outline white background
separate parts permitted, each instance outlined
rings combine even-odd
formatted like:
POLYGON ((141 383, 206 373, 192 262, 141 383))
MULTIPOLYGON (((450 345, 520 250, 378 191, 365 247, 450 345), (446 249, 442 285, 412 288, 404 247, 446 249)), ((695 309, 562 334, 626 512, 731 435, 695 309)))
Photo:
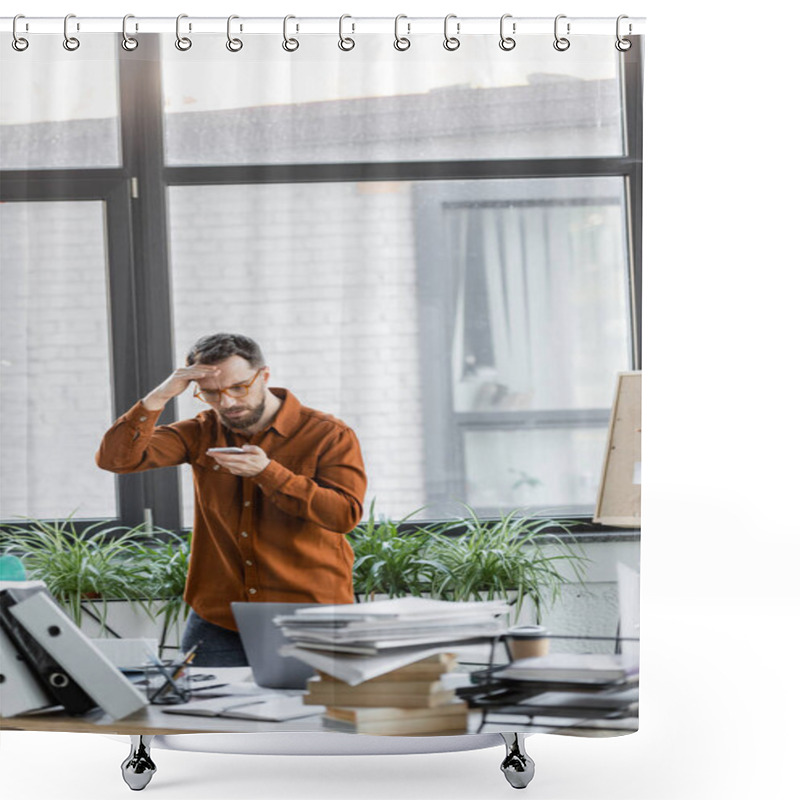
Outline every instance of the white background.
MULTIPOLYGON (((798 684, 798 516, 795 508, 800 438, 797 409, 799 259, 796 250, 798 168, 795 116, 797 76, 793 42, 800 32, 797 6, 765 2, 747 9, 727 4, 577 2, 562 5, 510 2, 502 9, 487 1, 388 3, 350 0, 344 5, 296 0, 285 6, 255 2, 181 4, 140 0, 125 6, 114 0, 76 4, 32 0, 4 14, 106 16, 129 13, 145 16, 207 15, 388 16, 501 15, 646 16, 645 127, 645 269, 644 532, 642 546, 642 705, 640 733, 608 741, 549 736, 529 738, 527 747, 537 761, 537 777, 526 792, 539 800, 787 798, 796 796, 798 684)), ((252 757, 154 752, 159 771, 146 792, 152 800, 276 798, 346 800, 510 797, 512 792, 499 772, 501 748, 471 753, 388 757, 252 757)), ((0 781, 5 797, 35 800, 130 797, 118 771, 128 747, 101 736, 17 732, 0 735, 0 781)))

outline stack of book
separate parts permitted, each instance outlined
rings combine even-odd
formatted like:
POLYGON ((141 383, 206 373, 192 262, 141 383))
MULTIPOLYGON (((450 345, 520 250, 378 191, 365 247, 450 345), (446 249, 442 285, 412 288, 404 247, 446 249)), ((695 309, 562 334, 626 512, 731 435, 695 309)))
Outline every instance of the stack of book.
POLYGON ((308 681, 304 703, 326 706, 323 722, 327 729, 376 735, 443 735, 467 733, 467 704, 455 698, 455 691, 442 683, 442 676, 456 668, 456 655, 451 653, 439 653, 354 686, 321 672, 308 681))

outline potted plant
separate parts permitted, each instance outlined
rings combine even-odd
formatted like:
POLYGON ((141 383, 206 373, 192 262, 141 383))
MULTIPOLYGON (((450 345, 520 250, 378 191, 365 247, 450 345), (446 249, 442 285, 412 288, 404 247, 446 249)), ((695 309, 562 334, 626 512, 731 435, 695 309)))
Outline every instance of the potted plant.
POLYGON ((537 623, 541 617, 542 608, 551 606, 559 598, 563 585, 573 581, 582 585, 588 560, 569 532, 578 522, 531 516, 517 510, 502 515, 497 519, 483 519, 467 506, 467 515, 461 519, 445 523, 432 531, 428 553, 431 558, 446 568, 435 576, 431 588, 431 596, 450 600, 489 599, 503 598, 514 603, 516 620, 527 597, 533 602, 537 623))
POLYGON ((353 569, 354 591, 357 598, 373 598, 377 594, 387 595, 391 598, 411 595, 418 596, 429 592, 436 574, 445 571, 445 566, 428 557, 430 531, 425 528, 413 529, 401 534, 400 527, 419 511, 413 512, 397 522, 384 517, 376 517, 374 499, 370 505, 369 516, 348 535, 355 555, 353 569))
POLYGON ((397 522, 375 516, 373 500, 368 518, 349 535, 354 551, 354 588, 357 598, 384 594, 390 597, 412 595, 457 601, 473 599, 504 599, 514 604, 517 620, 527 597, 531 599, 538 621, 542 608, 556 602, 563 585, 572 581, 583 583, 587 559, 568 533, 578 522, 531 516, 515 510, 496 519, 482 519, 468 506, 464 517, 450 521, 401 529, 418 511, 397 522))
POLYGON ((162 616, 162 645, 166 634, 184 609, 182 597, 188 563, 189 542, 186 538, 166 530, 143 525, 130 528, 97 522, 80 531, 71 516, 64 520, 50 521, 27 519, 26 525, 4 526, 0 532, 0 551, 20 557, 29 580, 43 580, 50 592, 80 626, 86 613, 94 616, 102 634, 109 631, 108 622, 109 603, 122 600, 142 610, 153 623, 162 616))

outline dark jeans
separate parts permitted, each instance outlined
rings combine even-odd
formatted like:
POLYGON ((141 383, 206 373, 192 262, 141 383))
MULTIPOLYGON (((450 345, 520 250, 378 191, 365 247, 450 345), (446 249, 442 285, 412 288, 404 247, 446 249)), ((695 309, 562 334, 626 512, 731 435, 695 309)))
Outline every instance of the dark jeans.
POLYGON ((240 635, 236 632, 211 623, 203 619, 191 609, 183 634, 181 646, 184 654, 197 643, 201 642, 191 665, 207 667, 219 666, 223 667, 242 666, 248 666, 240 635))

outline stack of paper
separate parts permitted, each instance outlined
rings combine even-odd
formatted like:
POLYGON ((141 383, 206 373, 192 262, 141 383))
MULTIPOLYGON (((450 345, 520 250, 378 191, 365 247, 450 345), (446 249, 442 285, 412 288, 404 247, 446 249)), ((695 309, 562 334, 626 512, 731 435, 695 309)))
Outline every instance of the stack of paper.
POLYGON ((505 601, 474 602, 452 602, 411 597, 355 604, 311 607, 300 609, 293 614, 276 617, 276 622, 288 638, 302 647, 367 654, 373 654, 386 649, 466 640, 497 635, 505 631, 509 607, 505 601))
POLYGON ((518 660, 496 673, 493 678, 521 681, 601 684, 609 682, 634 679, 638 676, 639 666, 637 654, 568 654, 564 653, 518 660))
POLYGON ((356 685, 452 647, 454 643, 486 641, 506 631, 509 607, 505 601, 471 602, 452 602, 412 597, 345 605, 315 606, 299 609, 292 615, 279 616, 275 620, 291 643, 280 650, 281 655, 294 657, 351 685, 356 685))

